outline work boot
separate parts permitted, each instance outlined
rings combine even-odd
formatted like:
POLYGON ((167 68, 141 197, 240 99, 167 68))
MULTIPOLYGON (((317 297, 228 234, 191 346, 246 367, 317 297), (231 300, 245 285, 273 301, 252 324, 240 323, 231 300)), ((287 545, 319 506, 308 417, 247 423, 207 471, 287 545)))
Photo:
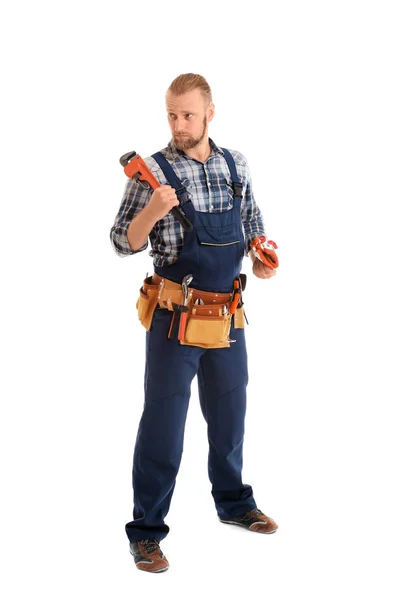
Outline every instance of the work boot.
POLYGON ((219 520, 223 523, 233 524, 238 525, 252 531, 263 533, 274 533, 278 528, 278 526, 273 519, 269 518, 257 508, 237 516, 226 519, 219 517, 219 520))
POLYGON ((169 563, 165 556, 161 550, 158 541, 154 539, 146 539, 139 541, 129 543, 130 552, 134 558, 135 563, 137 568, 141 570, 156 573, 166 571, 169 567, 169 563))

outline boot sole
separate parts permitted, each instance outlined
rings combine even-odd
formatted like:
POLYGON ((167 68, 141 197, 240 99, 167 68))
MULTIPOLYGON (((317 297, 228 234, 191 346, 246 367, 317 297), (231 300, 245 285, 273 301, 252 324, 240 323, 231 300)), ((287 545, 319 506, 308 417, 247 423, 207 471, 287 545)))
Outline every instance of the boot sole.
POLYGON ((160 569, 156 570, 149 570, 140 568, 136 563, 136 568, 137 566, 138 570, 142 570, 144 572, 154 573, 158 573, 165 572, 170 567, 164 567, 160 569))

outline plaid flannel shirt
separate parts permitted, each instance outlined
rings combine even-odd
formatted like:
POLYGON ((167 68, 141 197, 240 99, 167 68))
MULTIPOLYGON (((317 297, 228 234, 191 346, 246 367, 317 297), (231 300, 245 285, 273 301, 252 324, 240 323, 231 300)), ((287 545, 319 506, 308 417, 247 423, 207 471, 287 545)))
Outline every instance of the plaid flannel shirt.
MULTIPOLYGON (((176 148, 173 140, 161 151, 170 163, 187 191, 196 211, 205 212, 220 212, 232 209, 234 194, 230 172, 222 151, 210 138, 211 153, 207 160, 203 163, 189 156, 176 148)), ((111 243, 118 255, 123 256, 134 254, 147 249, 148 241, 139 249, 133 252, 127 238, 127 229, 133 218, 140 213, 149 201, 153 191, 128 178, 120 207, 110 232, 111 243)), ((155 224, 149 235, 151 246, 150 254, 156 266, 165 266, 176 261, 183 246, 184 238, 184 231, 181 225, 170 212, 169 213, 155 224)), ((265 235, 262 215, 253 195, 250 172, 245 157, 239 152, 230 150, 235 162, 239 179, 243 184, 243 195, 241 207, 242 225, 245 238, 245 255, 248 256, 250 241, 256 236, 265 235)), ((168 183, 159 165, 152 157, 147 157, 145 162, 162 186, 168 183)))

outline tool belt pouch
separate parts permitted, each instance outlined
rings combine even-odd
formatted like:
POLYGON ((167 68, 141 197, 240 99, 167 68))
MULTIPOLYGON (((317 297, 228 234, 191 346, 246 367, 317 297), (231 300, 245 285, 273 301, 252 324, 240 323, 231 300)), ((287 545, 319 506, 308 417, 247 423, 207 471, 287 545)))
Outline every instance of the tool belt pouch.
POLYGON ((150 330, 154 313, 158 303, 158 299, 159 285, 151 285, 151 277, 149 277, 144 280, 143 285, 140 289, 138 299, 136 305, 139 320, 146 330, 150 330))
POLYGON ((181 289, 173 289, 166 287, 162 287, 158 296, 159 306, 162 308, 167 308, 172 311, 172 304, 174 303, 179 305, 183 305, 183 293, 181 289))
POLYGON ((243 306, 237 308, 233 316, 234 318, 234 328, 237 329, 242 329, 245 327, 245 323, 244 306, 242 305, 243 306))
POLYGON ((184 338, 180 343, 184 345, 189 345, 207 348, 221 348, 230 346, 229 335, 232 314, 222 314, 222 308, 215 305, 205 305, 197 306, 193 306, 188 316, 184 338))

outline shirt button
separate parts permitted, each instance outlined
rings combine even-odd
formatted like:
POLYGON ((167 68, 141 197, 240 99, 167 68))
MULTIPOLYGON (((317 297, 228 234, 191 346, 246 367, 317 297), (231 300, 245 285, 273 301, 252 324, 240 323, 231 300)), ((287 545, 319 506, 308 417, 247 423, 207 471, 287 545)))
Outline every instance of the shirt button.
POLYGON ((210 211, 213 211, 214 207, 214 205, 210 205, 210 211))

